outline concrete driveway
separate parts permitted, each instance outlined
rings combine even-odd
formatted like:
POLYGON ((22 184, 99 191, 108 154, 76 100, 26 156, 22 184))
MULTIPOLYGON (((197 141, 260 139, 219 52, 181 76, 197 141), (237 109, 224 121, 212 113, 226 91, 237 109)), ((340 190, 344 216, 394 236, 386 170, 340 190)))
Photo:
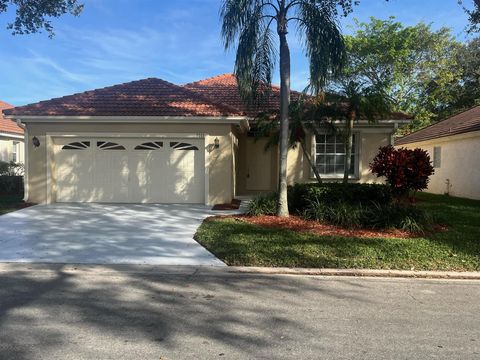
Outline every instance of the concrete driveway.
POLYGON ((192 239, 194 232, 206 217, 216 214, 204 205, 150 204, 54 204, 36 206, 0 216, 0 262, 26 262, 94 264, 140 264, 163 265, 205 265, 224 266, 226 265, 192 239))

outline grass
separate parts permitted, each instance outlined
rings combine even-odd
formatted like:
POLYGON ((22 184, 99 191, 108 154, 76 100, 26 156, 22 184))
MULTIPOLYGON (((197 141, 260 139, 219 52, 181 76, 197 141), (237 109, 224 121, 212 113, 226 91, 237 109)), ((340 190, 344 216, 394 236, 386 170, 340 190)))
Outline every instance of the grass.
POLYGON ((198 230, 195 239, 229 265, 238 266, 308 267, 317 268, 353 268, 464 271, 480 271, 480 201, 428 194, 418 194, 418 205, 427 209, 448 226, 448 230, 422 237, 405 239, 385 238, 365 238, 334 236, 325 236, 261 227, 230 218, 206 220, 198 230))

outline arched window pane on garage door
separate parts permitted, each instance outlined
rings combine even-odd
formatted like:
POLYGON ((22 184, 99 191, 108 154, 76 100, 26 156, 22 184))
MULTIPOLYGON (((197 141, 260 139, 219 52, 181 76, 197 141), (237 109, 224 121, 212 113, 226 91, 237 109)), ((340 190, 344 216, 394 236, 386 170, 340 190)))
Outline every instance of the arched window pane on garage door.
POLYGON ((176 150, 199 150, 198 147, 188 143, 178 142, 170 142, 170 147, 176 150))
POLYGON ((138 145, 133 149, 136 150, 158 150, 163 148, 163 142, 158 141, 156 142, 148 142, 138 145))
POLYGON ((98 141, 97 144, 97 148, 98 148, 102 150, 125 150, 125 148, 124 146, 117 143, 101 141, 98 141))
POLYGON ((90 147, 90 141, 84 141, 82 142, 74 142, 67 144, 62 147, 63 150, 82 150, 86 149, 90 147))

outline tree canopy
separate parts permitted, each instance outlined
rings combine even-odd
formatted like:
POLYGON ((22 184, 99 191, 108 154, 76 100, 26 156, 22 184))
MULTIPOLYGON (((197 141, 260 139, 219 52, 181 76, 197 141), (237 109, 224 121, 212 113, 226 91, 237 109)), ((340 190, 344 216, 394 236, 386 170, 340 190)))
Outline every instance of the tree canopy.
POLYGON ((462 70, 458 65, 458 53, 462 48, 462 44, 455 40, 448 28, 442 28, 433 32, 430 25, 422 23, 412 26, 405 26, 391 17, 385 20, 373 18, 367 23, 356 22, 353 35, 345 37, 348 61, 344 74, 365 88, 373 89, 384 96, 392 104, 392 110, 403 111, 415 116, 416 120, 413 124, 411 130, 422 126, 437 118, 438 113, 446 108, 455 101, 455 93, 451 90, 459 84, 462 74, 462 70))
POLYGON ((0 14, 8 11, 10 7, 15 8, 15 17, 14 21, 8 24, 7 28, 11 30, 13 35, 35 33, 44 30, 48 33, 51 38, 54 34, 53 27, 50 19, 62 16, 67 13, 69 13, 75 16, 79 15, 83 9, 83 5, 76 0, 0 0, 0 14))

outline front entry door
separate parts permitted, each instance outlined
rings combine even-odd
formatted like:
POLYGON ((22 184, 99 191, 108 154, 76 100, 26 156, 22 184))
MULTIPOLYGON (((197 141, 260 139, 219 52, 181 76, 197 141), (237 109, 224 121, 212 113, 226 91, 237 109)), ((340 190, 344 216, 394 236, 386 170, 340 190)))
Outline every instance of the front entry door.
POLYGON ((272 172, 272 149, 264 150, 268 139, 256 139, 248 137, 247 140, 247 175, 246 186, 247 190, 258 191, 267 191, 271 190, 272 178, 271 176, 272 172))

